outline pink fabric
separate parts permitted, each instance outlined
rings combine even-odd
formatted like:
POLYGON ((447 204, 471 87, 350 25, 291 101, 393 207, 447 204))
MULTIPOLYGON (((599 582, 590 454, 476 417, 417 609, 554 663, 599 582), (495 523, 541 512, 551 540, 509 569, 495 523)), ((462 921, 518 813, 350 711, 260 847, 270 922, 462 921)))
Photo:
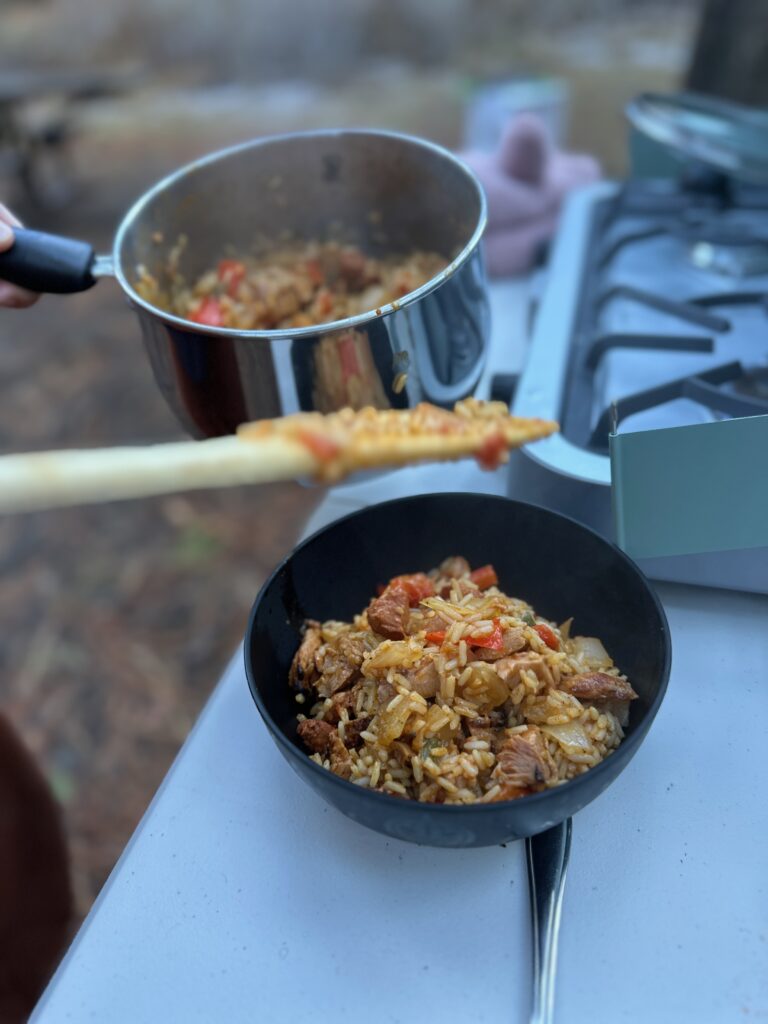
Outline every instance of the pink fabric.
POLYGON ((523 272, 530 268, 540 245, 554 234, 562 201, 569 191, 597 180, 602 175, 598 161, 587 155, 564 153, 554 147, 542 122, 533 115, 520 115, 507 126, 497 151, 492 153, 470 151, 459 154, 477 175, 486 192, 489 218, 485 241, 487 266, 491 276, 505 276, 523 272))

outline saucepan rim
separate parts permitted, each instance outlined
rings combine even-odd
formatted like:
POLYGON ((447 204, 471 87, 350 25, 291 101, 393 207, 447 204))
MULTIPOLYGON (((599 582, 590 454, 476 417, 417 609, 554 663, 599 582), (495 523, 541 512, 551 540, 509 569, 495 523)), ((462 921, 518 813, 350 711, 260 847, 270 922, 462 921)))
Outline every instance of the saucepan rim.
MULTIPOLYGON (((301 542, 280 562, 260 589, 250 612, 244 640, 244 657, 247 680, 252 697, 274 740, 290 755, 303 757, 305 766, 316 775, 322 785, 338 787, 349 795, 353 791, 358 798, 378 801, 382 811, 392 806, 393 796, 358 786, 314 762, 309 755, 288 738, 269 712, 262 696, 251 661, 252 638, 261 603, 272 584, 296 555, 326 533, 370 512, 391 506, 417 502, 429 497, 444 500, 472 498, 484 503, 503 503, 507 506, 521 506, 546 516, 567 521, 607 545, 631 570, 652 601, 659 619, 664 657, 657 690, 637 727, 625 737, 619 748, 603 761, 565 784, 579 807, 578 794, 583 791, 593 791, 596 780, 606 773, 613 775, 613 758, 620 757, 624 763, 619 769, 620 773, 636 751, 657 713, 666 693, 671 667, 671 641, 668 621, 660 600, 644 574, 628 555, 596 531, 573 518, 535 504, 497 495, 478 494, 474 492, 434 492, 430 494, 411 495, 376 503, 354 511, 322 527, 301 542)), ((397 800, 398 813, 426 813, 457 817, 508 812, 514 806, 534 807, 562 792, 558 787, 512 800, 469 804, 434 804, 408 800, 397 800)))
POLYGON ((185 165, 163 178, 141 196, 129 210, 119 225, 113 244, 113 267, 115 276, 132 303, 165 322, 188 332, 224 337, 270 340, 298 339, 355 328, 410 306, 438 288, 461 268, 477 250, 487 222, 487 203, 483 188, 472 170, 458 157, 447 149, 429 140, 394 131, 359 129, 322 129, 265 136, 212 152, 185 165), (446 267, 420 287, 391 303, 355 316, 308 327, 261 330, 246 330, 197 324, 168 312, 150 303, 137 292, 126 274, 121 255, 128 235, 151 202, 159 195, 188 175, 202 168, 250 150, 306 138, 325 138, 338 140, 349 136, 386 138, 406 143, 430 152, 436 157, 448 162, 461 172, 476 193, 479 211, 475 227, 468 241, 446 267))

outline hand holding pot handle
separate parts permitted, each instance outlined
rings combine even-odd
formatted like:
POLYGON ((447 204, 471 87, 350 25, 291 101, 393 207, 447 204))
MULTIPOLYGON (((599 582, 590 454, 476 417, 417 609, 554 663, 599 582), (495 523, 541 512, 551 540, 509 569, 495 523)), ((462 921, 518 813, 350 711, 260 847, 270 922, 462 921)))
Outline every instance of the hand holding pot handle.
POLYGON ((21 228, 4 207, 0 207, 0 304, 15 306, 29 305, 36 297, 35 292, 67 294, 87 290, 95 284, 97 279, 93 272, 95 257, 93 249, 88 243, 56 235, 21 228))
MULTIPOLYGON (((36 292, 15 286, 4 279, 0 272, 0 307, 15 308, 24 308, 34 303, 39 296, 36 292)), ((14 243, 14 229, 21 226, 20 221, 0 202, 0 255, 8 250, 14 243)))

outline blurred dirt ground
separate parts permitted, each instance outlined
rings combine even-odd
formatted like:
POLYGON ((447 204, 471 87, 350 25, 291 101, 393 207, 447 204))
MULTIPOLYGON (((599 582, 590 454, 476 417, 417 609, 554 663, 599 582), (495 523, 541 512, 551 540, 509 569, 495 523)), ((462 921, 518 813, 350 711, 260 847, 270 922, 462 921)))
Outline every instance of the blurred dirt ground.
MULTIPOLYGON (((173 497, 0 519, 0 701, 40 761, 66 814, 78 913, 85 915, 242 635, 249 606, 270 568, 292 547, 321 492, 292 485, 173 497)), ((463 67, 406 71, 399 64, 360 69, 357 80, 314 87, 294 84, 191 88, 183 80, 146 82, 133 95, 85 107, 73 151, 75 195, 62 211, 45 213, 25 207, 11 180, 0 181, 0 192, 33 226, 66 232, 105 247, 127 204, 159 176, 198 153, 262 133, 323 125, 368 124, 423 133, 452 146, 460 142, 467 76, 463 67)), ((89 292, 75 297, 46 297, 28 313, 0 311, 0 452, 166 440, 183 436, 154 385, 133 316, 114 283, 105 281, 89 292)), ((529 38, 490 39, 487 64, 491 72, 525 54, 528 67, 567 78, 572 90, 570 140, 598 154, 612 173, 623 173, 625 144, 621 105, 639 89, 674 86, 686 59, 691 19, 657 6, 638 38, 657 42, 628 50, 628 26, 600 20, 562 37, 539 27, 529 38)))
MULTIPOLYGON (((0 521, 0 674, 5 708, 42 764, 67 817, 78 913, 88 909, 239 640, 250 604, 271 567, 290 549, 319 494, 294 484, 40 513, 0 521)), ((117 290, 106 283, 87 296, 72 300, 44 299, 32 313, 0 315, 0 372, 5 400, 0 405, 0 443, 4 451, 63 445, 91 445, 174 438, 182 435, 156 392, 143 358, 132 315, 123 309, 117 290)))
MULTIPOLYGON (((277 485, 49 512, 0 519, 0 685, 2 705, 40 761, 64 810, 69 831, 77 912, 85 915, 242 635, 249 607, 266 575, 293 545, 321 492, 296 485, 277 485)), ((56 447, 105 445, 178 439, 184 436, 154 385, 133 315, 116 284, 105 280, 90 292, 70 297, 46 296, 28 312, 0 311, 0 452, 56 447)), ((135 149, 127 172, 123 145, 115 145, 113 167, 105 160, 97 178, 78 176, 86 191, 65 213, 45 215, 46 225, 105 245, 130 191, 145 188, 140 152, 135 149)), ((178 155, 168 145, 164 154, 170 165, 178 155)), ((37 225, 41 215, 21 208, 37 225)))

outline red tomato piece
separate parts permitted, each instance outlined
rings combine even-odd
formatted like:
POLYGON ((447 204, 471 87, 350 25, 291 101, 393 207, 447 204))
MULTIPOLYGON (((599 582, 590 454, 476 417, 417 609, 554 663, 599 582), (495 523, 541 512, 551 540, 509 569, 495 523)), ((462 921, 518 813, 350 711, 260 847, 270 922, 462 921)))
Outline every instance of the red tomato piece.
POLYGON ((242 281, 246 273, 246 269, 243 263, 239 261, 231 259, 223 259, 219 262, 218 269, 218 275, 219 279, 225 286, 228 294, 233 298, 236 293, 239 285, 242 281))
POLYGON ((482 469, 491 470, 497 469, 502 460, 502 456, 506 449, 506 443, 503 435, 497 432, 485 439, 475 456, 478 463, 482 469))
POLYGON ((493 630, 488 634, 480 636, 471 636, 467 637, 467 643, 471 646, 485 648, 498 651, 504 651, 503 631, 498 619, 493 619, 493 630))
POLYGON ((474 583, 482 590, 487 589, 498 584, 498 578, 493 566, 489 564, 470 572, 469 579, 474 583))
POLYGON ((545 644, 552 650, 559 650, 559 642, 557 637, 553 630, 547 625, 544 623, 535 623, 534 628, 545 644))
POLYGON ((390 587, 394 589, 401 589, 407 594, 410 606, 417 606, 421 600, 427 597, 434 596, 435 592, 433 583, 424 573, 418 573, 414 574, 407 574, 393 578, 390 582, 390 587))
POLYGON ((223 326, 223 318, 220 304, 217 298, 210 296, 203 300, 191 314, 190 319, 198 323, 216 327, 223 326))
POLYGON ((318 287, 324 283, 324 276, 321 265, 319 260, 315 259, 309 259, 306 264, 306 270, 311 282, 314 286, 318 287))
POLYGON ((435 631, 426 633, 426 639, 427 643, 441 646, 445 639, 446 633, 445 631, 435 631))
POLYGON ((357 351, 354 338, 350 335, 344 335, 337 342, 341 365, 342 374, 345 381, 354 376, 362 377, 361 371, 358 361, 357 351))
POLYGON ((339 454, 340 448, 334 441, 322 434, 309 430, 299 430, 298 435, 299 439, 320 461, 325 462, 329 461, 339 454))
POLYGON ((318 314, 322 316, 326 316, 330 314, 333 308, 333 298, 329 290, 325 289, 322 289, 317 293, 316 306, 318 314))

